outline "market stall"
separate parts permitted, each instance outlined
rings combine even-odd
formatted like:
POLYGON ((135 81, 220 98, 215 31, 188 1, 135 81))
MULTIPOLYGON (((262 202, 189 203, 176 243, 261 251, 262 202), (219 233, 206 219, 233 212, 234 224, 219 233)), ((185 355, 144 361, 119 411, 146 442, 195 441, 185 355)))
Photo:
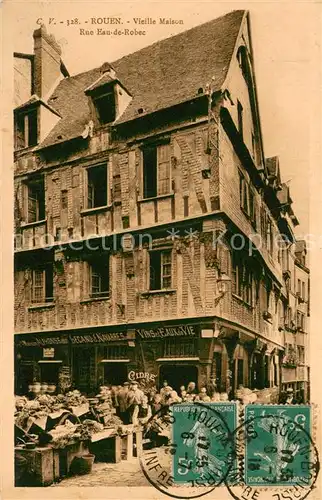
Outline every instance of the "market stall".
POLYGON ((33 393, 30 399, 24 396, 16 396, 15 429, 16 486, 41 485, 47 485, 69 474, 84 474, 90 472, 96 455, 96 461, 103 461, 116 462, 133 456, 133 446, 140 447, 142 433, 139 426, 125 425, 117 415, 112 403, 111 391, 107 388, 102 387, 99 394, 94 398, 88 398, 76 390, 67 393, 58 395, 33 393))

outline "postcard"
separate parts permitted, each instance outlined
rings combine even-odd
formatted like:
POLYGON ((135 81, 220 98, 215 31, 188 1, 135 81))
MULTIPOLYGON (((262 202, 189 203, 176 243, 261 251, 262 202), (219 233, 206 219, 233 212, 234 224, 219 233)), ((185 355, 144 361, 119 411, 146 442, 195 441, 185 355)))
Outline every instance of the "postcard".
POLYGON ((320 386, 319 359, 321 351, 319 327, 321 173, 320 168, 321 104, 321 8, 317 3, 235 2, 60 2, 18 2, 6 0, 2 6, 3 46, 2 85, 3 133, 2 206, 3 236, 3 345, 2 492, 3 499, 34 498, 196 498, 248 500, 319 498, 320 386))

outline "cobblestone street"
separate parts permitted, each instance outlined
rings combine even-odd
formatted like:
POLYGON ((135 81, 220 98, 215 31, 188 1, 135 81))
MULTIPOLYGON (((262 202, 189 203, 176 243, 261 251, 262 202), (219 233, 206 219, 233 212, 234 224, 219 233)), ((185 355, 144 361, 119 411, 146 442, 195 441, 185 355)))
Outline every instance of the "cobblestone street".
POLYGON ((80 475, 67 478, 58 483, 56 483, 51 487, 81 487, 86 486, 90 487, 119 486, 147 486, 149 483, 144 476, 141 470, 139 462, 137 458, 133 458, 133 459, 115 464, 111 463, 94 463, 92 473, 85 475, 80 475))

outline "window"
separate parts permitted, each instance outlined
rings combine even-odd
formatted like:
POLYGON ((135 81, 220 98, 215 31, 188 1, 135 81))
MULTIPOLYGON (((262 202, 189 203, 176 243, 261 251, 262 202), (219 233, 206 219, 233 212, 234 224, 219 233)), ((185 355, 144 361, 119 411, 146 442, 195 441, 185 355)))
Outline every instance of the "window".
POLYGON ((304 364, 305 362, 305 350, 303 346, 297 346, 298 348, 298 357, 299 363, 304 364))
POLYGON ((61 209, 67 209, 68 207, 68 191, 66 190, 62 190, 61 193, 61 209))
POLYGON ((45 199, 44 178, 42 178, 28 182, 27 187, 27 222, 30 223, 40 221, 45 219, 45 199))
POLYGON ((242 139, 243 137, 243 107, 238 99, 237 103, 238 117, 238 130, 241 136, 242 139))
POLYGON ((243 175, 240 172, 240 195, 241 207, 248 215, 249 211, 249 206, 248 185, 243 175))
POLYGON ((99 207, 106 206, 108 202, 107 191, 107 165, 98 165, 98 166, 87 168, 87 208, 94 208, 99 207))
POLYGON ((244 360, 242 359, 237 359, 237 387, 244 384, 244 360))
POLYGON ((107 297, 109 296, 109 257, 107 256, 97 257, 97 258, 89 263, 90 269, 89 278, 90 276, 90 295, 92 298, 107 297))
POLYGON ((289 307, 287 307, 286 322, 287 327, 291 328, 292 324, 292 320, 293 316, 292 309, 289 307))
POLYGON ((251 220, 256 227, 256 218, 255 207, 255 203, 254 194, 251 188, 249 188, 249 215, 251 220))
POLYGON ((302 296, 301 296, 304 302, 306 296, 305 289, 305 282, 302 282, 302 296))
POLYGON ((183 339, 171 338, 167 338, 164 343, 164 357, 192 357, 196 355, 196 347, 194 339, 183 339))
POLYGON ((53 301, 53 267, 51 263, 47 265, 39 268, 32 271, 32 293, 31 302, 35 304, 44 303, 53 301))
POLYGON ((282 328, 284 327, 284 307, 282 302, 279 302, 278 305, 278 326, 282 328))
POLYGON ((254 192, 252 188, 246 180, 243 174, 239 170, 239 179, 240 183, 239 187, 240 195, 240 205, 243 211, 250 219, 253 225, 256 227, 256 212, 255 197, 254 192))
POLYGON ((272 223, 270 218, 268 217, 267 216, 266 225, 266 245, 269 252, 270 253, 272 254, 273 252, 273 236, 272 223))
POLYGON ((114 346, 109 346, 105 347, 105 357, 107 360, 124 359, 128 359, 128 346, 126 345, 112 345, 114 346))
POLYGON ((297 328, 301 331, 305 331, 305 316, 303 312, 297 311, 297 328))
POLYGON ((28 112, 22 113, 17 114, 15 126, 16 130, 16 148, 19 149, 27 147, 35 146, 38 141, 38 111, 39 110, 35 109, 28 112))
POLYGON ((299 278, 297 281, 297 296, 303 301, 305 301, 305 282, 302 282, 299 278))
POLYGON ((98 115, 99 120, 102 124, 106 124, 114 121, 116 117, 116 113, 115 98, 114 91, 110 92, 100 96, 93 99, 98 115))
POLYGON ((170 250, 164 251, 150 251, 150 289, 155 290, 166 289, 171 288, 172 284, 172 254, 170 250))
POLYGON ((158 195, 162 195, 170 193, 170 148, 168 144, 166 145, 151 146, 143 149, 143 197, 146 198, 154 197, 158 195))
POLYGON ((253 278, 252 273, 249 269, 249 266, 246 266, 245 262, 240 259, 236 254, 234 254, 232 264, 232 292, 241 298, 245 302, 252 305, 253 301, 253 278))
POLYGON ((300 298, 301 296, 301 281, 299 278, 297 281, 297 293, 300 298))
POLYGON ((267 213, 265 208, 263 207, 262 206, 261 215, 261 231, 263 239, 266 245, 267 250, 272 254, 273 252, 274 240, 273 227, 271 219, 267 213))

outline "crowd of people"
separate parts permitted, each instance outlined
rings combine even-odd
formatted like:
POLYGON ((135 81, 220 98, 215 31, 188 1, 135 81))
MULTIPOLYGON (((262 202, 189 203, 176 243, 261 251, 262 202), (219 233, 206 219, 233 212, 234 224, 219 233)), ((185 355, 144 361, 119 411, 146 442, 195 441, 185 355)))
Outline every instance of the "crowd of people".
MULTIPOLYGON (((195 382, 190 382, 185 386, 181 386, 178 392, 169 385, 167 380, 164 380, 162 388, 158 391, 157 386, 147 387, 141 387, 137 381, 127 381, 122 385, 105 387, 104 397, 109 397, 116 413, 125 425, 132 424, 145 424, 152 416, 163 408, 169 406, 174 403, 198 402, 224 402, 230 400, 227 392, 218 392, 214 389, 212 390, 207 387, 201 387, 198 392, 195 382)), ((236 392, 235 399, 239 400, 242 404, 252 404, 258 402, 257 393, 257 389, 253 390, 239 386, 236 392)), ((297 404, 293 394, 289 390, 279 402, 285 404, 297 404)))
POLYGON ((132 382, 126 381, 122 386, 106 386, 103 397, 110 397, 116 412, 125 425, 130 424, 145 424, 149 419, 153 415, 159 411, 164 407, 169 406, 174 403, 189 402, 197 401, 204 402, 228 401, 228 394, 215 392, 203 387, 198 391, 194 382, 190 382, 185 386, 181 386, 179 392, 175 390, 169 385, 167 380, 164 380, 162 388, 158 391, 156 386, 142 389, 136 381, 132 382))

